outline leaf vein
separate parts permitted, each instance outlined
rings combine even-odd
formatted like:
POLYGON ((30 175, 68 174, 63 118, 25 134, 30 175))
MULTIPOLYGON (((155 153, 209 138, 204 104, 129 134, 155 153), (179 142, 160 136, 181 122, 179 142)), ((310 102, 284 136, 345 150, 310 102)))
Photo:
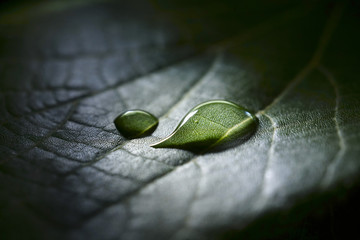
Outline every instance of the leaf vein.
POLYGON ((275 105, 280 101, 292 90, 312 71, 319 65, 322 57, 330 40, 332 35, 334 32, 343 13, 345 4, 340 2, 334 9, 326 24, 322 34, 319 40, 319 42, 314 54, 310 60, 305 66, 289 83, 278 96, 274 98, 272 102, 266 106, 261 110, 259 110, 257 114, 263 114, 275 105))
POLYGON ((43 137, 39 140, 35 142, 32 146, 26 149, 7 159, 6 161, 0 162, 0 164, 2 164, 15 158, 16 157, 26 153, 30 151, 54 135, 60 128, 64 126, 70 117, 71 117, 79 103, 77 102, 75 102, 70 108, 68 112, 61 122, 56 125, 56 127, 51 130, 43 137))
POLYGON ((200 174, 198 175, 200 176, 198 181, 193 195, 189 202, 185 217, 181 228, 173 234, 174 235, 168 238, 171 239, 177 236, 188 227, 191 217, 191 213, 192 213, 191 209, 192 209, 196 200, 198 199, 200 190, 201 181, 204 175, 203 176, 203 171, 199 163, 198 164, 196 160, 193 162, 195 166, 198 170, 200 174))
POLYGON ((262 176, 262 180, 261 187, 259 193, 262 194, 265 190, 266 183, 267 181, 266 177, 270 168, 274 153, 275 143, 274 145, 275 140, 277 125, 276 127, 276 122, 273 120, 271 116, 265 113, 263 115, 268 118, 271 123, 273 131, 270 142, 270 146, 267 154, 267 158, 262 176))
POLYGON ((321 65, 318 68, 321 73, 325 75, 326 79, 329 81, 332 86, 334 90, 335 96, 336 97, 335 102, 334 116, 333 119, 335 125, 336 131, 339 141, 339 149, 324 172, 323 180, 322 180, 321 184, 323 187, 328 185, 330 183, 331 179, 331 178, 334 174, 336 167, 340 162, 347 148, 343 134, 342 129, 341 131, 339 120, 338 121, 339 115, 339 108, 341 96, 340 97, 339 87, 334 76, 333 75, 325 66, 321 65))

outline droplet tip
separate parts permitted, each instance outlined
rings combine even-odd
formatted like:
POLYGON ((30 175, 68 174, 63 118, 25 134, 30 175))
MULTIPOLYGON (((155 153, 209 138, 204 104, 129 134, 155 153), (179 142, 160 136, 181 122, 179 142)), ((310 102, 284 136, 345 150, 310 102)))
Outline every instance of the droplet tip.
POLYGON ((150 145, 150 147, 157 148, 165 148, 173 146, 170 144, 169 143, 167 140, 168 139, 167 138, 163 139, 150 145))
POLYGON ((149 145, 150 147, 155 148, 161 148, 160 144, 161 146, 161 141, 159 142, 157 142, 149 145))

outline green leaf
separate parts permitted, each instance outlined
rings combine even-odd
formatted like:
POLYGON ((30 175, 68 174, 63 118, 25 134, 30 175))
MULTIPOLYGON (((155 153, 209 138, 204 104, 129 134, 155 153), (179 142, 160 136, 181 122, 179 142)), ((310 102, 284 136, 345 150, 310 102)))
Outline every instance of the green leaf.
POLYGON ((172 134, 159 142, 151 145, 153 148, 176 148, 190 150, 196 152, 202 152, 217 147, 222 146, 224 147, 228 144, 244 141, 255 130, 257 121, 256 117, 251 114, 244 108, 228 101, 220 100, 212 100, 199 105, 190 110, 180 122, 172 134))
POLYGON ((14 21, 4 15, 0 19, 0 228, 1 239, 220 239, 226 238, 245 239, 332 239, 331 232, 343 236, 338 226, 347 226, 354 219, 326 213, 319 222, 330 223, 308 231, 306 226, 313 226, 311 215, 326 212, 329 205, 336 209, 340 198, 347 200, 359 186, 360 160, 360 106, 359 61, 360 45, 358 3, 351 1, 346 4, 329 1, 310 1, 303 5, 300 1, 200 1, 136 1, 94 1, 75 6, 62 0, 61 10, 40 3, 41 10, 24 8, 9 13, 14 21), (226 99, 254 112, 259 120, 257 129, 249 140, 223 151, 198 155, 181 149, 154 149, 148 145, 166 137, 190 108, 211 99, 226 99), (159 117, 159 126, 150 137, 128 140, 118 132, 113 122, 118 114, 130 109, 143 109, 159 117))

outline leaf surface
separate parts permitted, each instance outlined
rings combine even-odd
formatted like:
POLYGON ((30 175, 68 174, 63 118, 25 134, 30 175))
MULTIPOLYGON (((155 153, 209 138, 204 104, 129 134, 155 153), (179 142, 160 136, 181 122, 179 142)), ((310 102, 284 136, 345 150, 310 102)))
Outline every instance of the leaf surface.
POLYGON ((53 6, 31 14, 22 11, 1 17, 0 44, 0 224, 0 230, 7 239, 217 239, 233 234, 249 234, 247 239, 255 238, 261 228, 249 231, 270 214, 293 210, 305 200, 313 203, 341 187, 352 189, 358 185, 360 143, 360 92, 358 62, 360 36, 356 30, 360 20, 351 3, 332 5, 325 1, 306 5, 272 4, 260 1, 249 3, 206 2, 197 4, 158 2, 144 2, 140 0, 125 3, 111 2, 95 2, 58 9, 53 6), (155 149, 148 146, 167 135, 190 108, 211 99, 227 99, 257 113, 260 125, 250 140, 224 151, 200 155, 177 149, 155 149), (128 140, 118 133, 113 123, 116 115, 129 109, 145 109, 161 119, 152 137, 128 140))

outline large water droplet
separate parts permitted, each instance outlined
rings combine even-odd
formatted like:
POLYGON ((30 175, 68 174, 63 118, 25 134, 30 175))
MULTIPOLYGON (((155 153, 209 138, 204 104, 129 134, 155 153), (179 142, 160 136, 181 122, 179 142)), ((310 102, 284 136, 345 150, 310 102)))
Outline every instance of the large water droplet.
POLYGON ((158 124, 158 119, 154 116, 146 111, 140 110, 129 110, 119 115, 114 121, 115 126, 122 135, 129 139, 136 138, 148 135, 152 133, 156 128, 158 124))
POLYGON ((255 131, 258 121, 256 117, 243 107, 231 102, 223 100, 213 100, 211 101, 205 102, 191 109, 180 122, 172 134, 151 146, 155 148, 176 148, 188 150, 195 152, 203 152, 210 149, 217 148, 225 148, 245 140, 255 131))

